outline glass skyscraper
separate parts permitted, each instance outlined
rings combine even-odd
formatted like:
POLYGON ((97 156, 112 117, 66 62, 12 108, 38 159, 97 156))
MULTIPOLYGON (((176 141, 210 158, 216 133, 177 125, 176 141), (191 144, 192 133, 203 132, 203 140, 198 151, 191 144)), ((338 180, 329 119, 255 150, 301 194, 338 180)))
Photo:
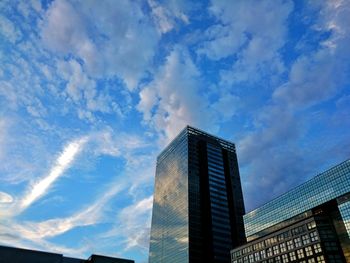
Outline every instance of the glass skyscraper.
POLYGON ((245 238, 243 220, 244 206, 236 153, 234 144, 230 142, 216 137, 194 128, 187 126, 164 150, 157 159, 150 245, 149 263, 169 263, 174 262, 183 263, 206 262, 228 262, 230 258, 230 249, 245 243, 245 238))

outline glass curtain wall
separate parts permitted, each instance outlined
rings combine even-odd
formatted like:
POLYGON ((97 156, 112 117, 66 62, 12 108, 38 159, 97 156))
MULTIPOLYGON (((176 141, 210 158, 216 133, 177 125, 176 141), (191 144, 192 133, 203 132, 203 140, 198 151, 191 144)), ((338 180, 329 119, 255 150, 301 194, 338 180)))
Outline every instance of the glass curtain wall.
POLYGON ((152 224, 150 243, 149 263, 155 263, 188 262, 188 231, 188 160, 188 154, 187 131, 185 130, 164 150, 157 160, 155 186, 155 192, 153 205, 152 224))

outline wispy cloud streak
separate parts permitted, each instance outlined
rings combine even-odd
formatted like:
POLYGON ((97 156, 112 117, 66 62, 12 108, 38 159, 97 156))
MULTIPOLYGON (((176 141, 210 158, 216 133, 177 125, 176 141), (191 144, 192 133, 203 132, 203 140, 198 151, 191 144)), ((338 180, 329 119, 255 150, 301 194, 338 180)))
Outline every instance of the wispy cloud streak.
POLYGON ((67 256, 68 255, 75 256, 84 257, 89 248, 88 245, 82 245, 78 247, 73 248, 60 245, 50 242, 40 238, 28 238, 24 236, 25 232, 17 232, 17 228, 18 224, 9 224, 5 225, 0 223, 0 244, 15 246, 17 247, 38 250, 45 250, 51 252, 58 253, 62 253, 67 256))
POLYGON ((134 202, 130 205, 124 208, 118 212, 117 221, 116 219, 117 224, 113 228, 107 232, 102 234, 97 238, 102 239, 106 239, 110 241, 117 237, 122 237, 123 240, 122 245, 125 251, 127 251, 135 248, 144 250, 148 249, 149 242, 149 238, 151 219, 151 213, 153 205, 153 195, 149 196, 134 202))
MULTIPOLYGON (((5 233, 9 232, 20 233, 21 238, 25 240, 40 240, 44 238, 57 236, 77 227, 82 226, 86 226, 93 225, 99 223, 102 219, 105 208, 110 199, 116 195, 126 187, 122 182, 115 182, 107 189, 105 193, 96 198, 96 201, 77 212, 68 217, 51 219, 45 221, 39 222, 23 222, 19 223, 15 222, 7 223, 13 229, 10 231, 5 231, 5 233)), ((0 230, 1 228, 1 221, 0 223, 0 230)))
POLYGON ((63 151, 58 158, 55 164, 50 171, 48 176, 44 177, 32 186, 30 188, 27 193, 20 202, 17 212, 21 212, 30 206, 34 202, 44 195, 53 183, 69 168, 79 152, 80 152, 87 140, 87 137, 84 137, 77 140, 71 142, 65 147, 63 151))

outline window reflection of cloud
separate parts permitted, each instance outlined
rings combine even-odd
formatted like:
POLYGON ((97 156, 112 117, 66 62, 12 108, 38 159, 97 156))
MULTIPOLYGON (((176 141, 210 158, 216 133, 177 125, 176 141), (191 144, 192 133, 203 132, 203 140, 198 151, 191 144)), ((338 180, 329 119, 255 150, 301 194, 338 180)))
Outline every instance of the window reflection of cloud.
POLYGON ((182 263, 188 260, 188 178, 187 155, 187 149, 184 143, 182 146, 176 147, 176 150, 170 154, 157 165, 157 170, 154 200, 154 206, 153 210, 154 216, 154 220, 152 224, 150 262, 157 261, 167 262, 176 259, 181 260, 182 263), (151 251, 157 251, 155 254, 151 251))
POLYGON ((307 182, 278 197, 266 204, 250 212, 244 216, 245 227, 247 236, 251 236, 265 228, 269 227, 291 217, 292 217, 323 203, 340 196, 348 192, 350 188, 350 160, 348 160, 316 176, 307 182))
POLYGON ((338 206, 344 223, 347 233, 350 239, 350 201, 348 201, 338 206))

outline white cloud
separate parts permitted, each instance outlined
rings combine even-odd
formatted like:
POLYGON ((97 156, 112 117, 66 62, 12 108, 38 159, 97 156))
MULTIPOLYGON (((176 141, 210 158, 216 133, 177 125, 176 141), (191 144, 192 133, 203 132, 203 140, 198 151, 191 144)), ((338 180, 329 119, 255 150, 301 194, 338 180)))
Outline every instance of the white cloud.
POLYGON ((5 81, 0 81, 0 95, 7 100, 7 107, 9 107, 11 109, 16 109, 18 106, 18 100, 19 100, 15 90, 10 83, 9 83, 5 81))
MULTIPOLYGON (((90 140, 89 151, 95 154, 95 156, 106 155, 125 158, 128 161, 129 156, 135 154, 133 152, 151 145, 140 136, 135 134, 129 134, 114 129, 110 127, 105 127, 105 128, 93 133, 89 135, 90 140)), ((134 157, 130 157, 131 159, 134 157)))
POLYGON ((159 131, 164 133, 166 141, 172 138, 183 128, 188 124, 198 126, 207 129, 212 126, 214 120, 212 114, 208 109, 209 103, 207 98, 200 88, 201 84, 201 78, 200 73, 186 50, 175 48, 168 56, 165 63, 156 74, 155 79, 144 88, 140 94, 140 101, 137 107, 144 115, 144 120, 152 124, 159 131))
POLYGON ((333 55, 329 54, 329 50, 321 50, 310 56, 304 56, 298 59, 293 65, 289 75, 289 81, 275 90, 273 96, 275 100, 287 102, 286 103, 291 106, 310 106, 311 104, 318 103, 323 100, 328 99, 339 87, 338 80, 334 76, 341 73, 335 63, 333 55))
POLYGON ((209 101, 210 91, 203 89, 202 77, 198 68, 194 63, 189 53, 184 49, 180 47, 176 47, 171 51, 166 60, 155 75, 154 79, 140 91, 140 100, 137 109, 143 113, 143 120, 155 128, 161 135, 161 143, 166 143, 177 135, 180 130, 187 125, 193 125, 202 129, 212 131, 217 131, 217 124, 222 120, 229 120, 233 117, 240 105, 239 97, 227 92, 227 90, 216 87, 215 94, 216 98, 214 102, 209 101))
MULTIPOLYGON (((350 33, 349 28, 344 20, 349 20, 350 6, 347 1, 328 2, 316 1, 312 4, 318 5, 313 11, 317 10, 317 22, 309 26, 308 30, 315 30, 320 34, 328 32, 330 36, 321 42, 311 51, 305 52, 293 62, 286 82, 273 91, 271 101, 256 113, 254 121, 254 130, 240 141, 237 148, 241 163, 249 172, 246 181, 246 193, 248 207, 257 201, 254 186, 258 181, 261 188, 258 195, 265 196, 265 200, 260 200, 263 202, 289 189, 320 169, 320 162, 325 163, 325 158, 330 165, 347 158, 348 154, 342 145, 348 145, 348 140, 344 136, 342 130, 336 131, 337 124, 333 123, 332 117, 339 118, 338 113, 344 118, 343 112, 338 109, 333 114, 323 108, 319 113, 311 107, 326 102, 333 106, 332 100, 339 96, 349 83, 346 77, 350 71, 349 62, 350 56, 349 39, 350 33), (333 130, 333 134, 329 134, 329 130, 333 130), (327 153, 327 158, 321 153, 327 153), (319 130, 315 131, 314 125, 319 130), (325 118, 321 121, 317 118, 325 118), (333 156, 328 154, 334 152, 333 156), (321 124, 323 122, 328 125, 321 124)), ((343 122, 342 126, 347 128, 347 124, 343 122)))
POLYGON ((107 203, 121 191, 125 186, 122 182, 117 181, 112 183, 108 188, 105 193, 97 197, 95 202, 84 208, 72 215, 68 217, 64 218, 57 218, 51 219, 41 222, 29 222, 13 223, 11 224, 13 229, 16 233, 20 233, 24 239, 34 240, 51 237, 57 236, 66 232, 74 228, 81 226, 87 226, 97 224, 103 220, 103 212, 105 211, 107 203))
POLYGON ((186 24, 189 24, 189 19, 186 13, 189 9, 190 3, 183 1, 168 1, 161 3, 161 4, 154 0, 148 0, 148 3, 151 8, 153 17, 158 27, 158 30, 162 33, 166 33, 172 30, 176 27, 177 22, 180 21, 186 24))
POLYGON ((0 205, 4 203, 6 204, 7 203, 12 203, 14 199, 13 198, 12 196, 4 192, 1 192, 0 190, 0 205))
POLYGON ((69 143, 64 149, 57 159, 55 165, 51 169, 48 175, 32 185, 28 191, 23 197, 20 202, 18 208, 16 208, 20 210, 14 212, 20 212, 24 210, 30 206, 34 202, 44 195, 45 195, 47 191, 51 186, 71 165, 76 156, 81 150, 83 146, 88 139, 84 137, 69 143))
POLYGON ((135 202, 131 205, 124 208, 119 212, 117 219, 118 223, 116 227, 101 236, 102 238, 106 238, 118 236, 125 238, 124 242, 125 250, 128 250, 133 248, 144 249, 148 249, 150 228, 151 220, 151 214, 153 203, 153 195, 140 200, 135 202))
MULTIPOLYGON (((58 236, 71 230, 77 227, 84 227, 98 224, 102 222, 110 222, 110 219, 105 217, 105 212, 110 209, 108 203, 116 197, 127 185, 128 180, 122 176, 122 179, 110 182, 107 188, 102 191, 101 194, 96 197, 94 202, 86 206, 83 205, 80 210, 70 216, 62 218, 54 218, 39 222, 27 221, 18 221, 11 213, 11 215, 4 213, 7 211, 0 211, 2 215, 0 222, 0 234, 2 242, 0 243, 15 245, 21 247, 35 249, 41 248, 53 252, 63 253, 67 255, 78 256, 82 256, 82 254, 91 253, 91 248, 95 245, 89 244, 81 245, 81 241, 77 245, 75 249, 64 247, 47 241, 48 238, 58 236)), ((65 163, 70 161, 71 159, 69 155, 61 155, 59 163, 65 163)))
POLYGON ((0 161, 5 156, 7 147, 7 140, 8 134, 7 129, 8 131, 8 125, 7 121, 3 118, 1 118, 0 121, 0 161))
POLYGON ((46 16, 42 26, 42 36, 43 40, 48 46, 50 48, 56 51, 64 53, 75 52, 83 56, 84 50, 84 46, 89 46, 90 41, 87 35, 86 29, 82 18, 75 9, 68 1, 64 0, 59 0, 57 1, 53 1, 50 6, 46 13, 46 16))
MULTIPOLYGON (((111 222, 111 220, 105 217, 105 211, 110 212, 109 202, 115 198, 117 194, 131 186, 136 187, 141 181, 145 182, 145 176, 146 170, 149 166, 149 160, 140 157, 136 150, 148 146, 140 137, 129 134, 121 133, 117 134, 110 129, 106 129, 100 132, 89 134, 89 148, 83 147, 88 152, 94 150, 96 155, 106 154, 117 157, 121 155, 127 160, 130 171, 126 171, 125 175, 111 182, 107 188, 103 190, 101 195, 97 196, 94 202, 87 206, 83 207, 77 212, 68 217, 60 218, 53 218, 41 222, 19 221, 16 218, 16 213, 8 213, 9 206, 5 207, 0 212, 2 216, 2 222, 0 222, 0 227, 7 226, 1 234, 6 242, 26 247, 30 244, 31 248, 46 247, 50 244, 45 239, 57 236, 67 232, 77 227, 84 227, 98 224, 102 222, 111 222), (129 157, 133 162, 128 162, 129 157), (139 174, 136 178, 134 174, 139 174), (140 169, 136 172, 135 173, 135 169, 140 169), (141 161, 143 165, 139 165, 141 161)), ((20 205, 23 209, 28 206, 46 193, 52 184, 72 163, 88 139, 84 137, 68 144, 58 158, 55 165, 51 170, 50 174, 34 185, 21 201, 20 205)), ((138 225, 138 232, 143 234, 136 238, 136 231, 132 237, 136 243, 142 242, 143 246, 148 242, 142 238, 148 236, 149 229, 144 227, 144 221, 138 225)), ((128 210, 134 214, 141 216, 150 211, 149 205, 144 201, 137 204, 133 211, 130 207, 128 210)), ((77 251, 74 253, 62 247, 62 251, 77 255, 77 251)), ((111 223, 115 226, 115 221, 111 223)), ((128 225, 129 229, 133 226, 128 225)))
POLYGON ((173 29, 174 26, 171 20, 170 22, 168 16, 166 9, 160 5, 155 2, 157 1, 149 0, 148 2, 150 7, 151 7, 154 18, 156 22, 161 33, 165 33, 173 29))
POLYGON ((122 148, 116 141, 114 137, 113 139, 113 132, 109 129, 106 130, 101 132, 99 132, 93 136, 95 140, 96 145, 93 146, 93 150, 96 156, 97 155, 108 155, 117 157, 121 155, 121 148, 122 148))
POLYGON ((156 90, 151 88, 152 87, 147 87, 142 90, 141 91, 139 95, 140 95, 140 101, 138 105, 138 109, 142 112, 144 117, 143 117, 145 121, 150 121, 152 114, 152 110, 157 103, 158 98, 156 90))
POLYGON ((73 3, 63 0, 56 0, 50 6, 42 23, 42 39, 49 49, 60 52, 63 54, 71 54, 82 59, 84 68, 89 75, 93 77, 118 77, 123 79, 129 89, 134 89, 145 72, 155 51, 155 47, 158 40, 158 34, 149 19, 143 12, 138 2, 124 0, 119 1, 117 6, 114 1, 105 1, 97 3, 96 1, 80 1, 73 3), (142 42, 142 48, 139 47, 142 42))
POLYGON ((42 10, 42 5, 40 0, 31 0, 31 5, 34 10, 38 12, 41 12, 42 10))
POLYGON ((91 156, 95 156, 107 155, 122 159, 125 163, 125 172, 124 177, 129 183, 129 188, 128 193, 135 198, 137 198, 141 195, 143 195, 143 189, 153 184, 153 179, 155 167, 154 161, 158 152, 158 147, 149 142, 149 138, 145 138, 139 135, 125 133, 108 127, 100 131, 90 135, 90 143, 87 149, 92 154, 91 156))
POLYGON ((42 8, 40 0, 31 0, 29 1, 23 1, 18 3, 17 6, 18 11, 27 19, 31 13, 32 15, 34 11, 40 14, 42 10, 42 8))
POLYGON ((4 38, 5 39, 9 41, 13 44, 22 37, 22 33, 21 32, 10 20, 5 17, 1 15, 0 16, 0 34, 2 34, 4 38))
POLYGON ((40 250, 47 251, 52 253, 56 253, 63 254, 66 256, 82 257, 89 252, 89 247, 85 245, 78 247, 73 248, 59 245, 39 238, 30 240, 23 236, 21 232, 17 232, 16 224, 7 223, 3 224, 0 220, 0 235, 1 239, 0 243, 4 245, 8 245, 22 248, 27 249, 40 250))
POLYGON ((149 227, 144 227, 150 225, 152 207, 153 205, 153 195, 152 195, 122 210, 119 216, 120 221, 126 223, 123 228, 125 229, 125 234, 127 238, 127 243, 126 250, 131 248, 136 247, 148 248, 149 231, 149 227))
POLYGON ((302 123, 295 118, 293 112, 278 106, 266 106, 265 108, 261 109, 255 119, 255 131, 247 135, 239 142, 240 156, 240 160, 244 163, 248 163, 262 155, 266 149, 270 149, 275 147, 279 147, 279 142, 283 140, 284 144, 285 144, 297 138, 301 131, 302 127, 302 123))
POLYGON ((64 79, 68 81, 66 88, 67 95, 75 102, 78 103, 83 99, 83 95, 84 89, 95 89, 95 82, 87 77, 84 73, 82 68, 80 64, 75 60, 71 60, 67 62, 65 61, 58 61, 57 66, 58 71, 62 77, 64 79))
POLYGON ((69 61, 57 61, 57 68, 60 75, 66 82, 65 92, 68 98, 72 101, 76 108, 79 118, 93 121, 94 117, 93 113, 97 112, 104 113, 108 113, 115 112, 120 115, 120 110, 117 104, 113 102, 111 96, 109 95, 110 91, 107 89, 97 88, 96 81, 88 76, 84 71, 83 67, 75 60, 71 60, 69 61))
POLYGON ((0 180, 3 184, 14 184, 22 183, 37 177, 40 174, 47 172, 47 156, 52 154, 48 146, 44 145, 44 141, 37 132, 33 132, 33 130, 28 127, 31 123, 20 119, 16 114, 10 114, 0 120, 0 161, 1 159, 0 171, 1 175, 0 180))
POLYGON ((16 50, 17 45, 11 45, 5 56, 4 61, 0 66, 6 73, 3 79, 0 83, 0 96, 5 99, 8 103, 3 103, 2 108, 5 109, 15 110, 22 108, 26 110, 26 112, 37 118, 42 118, 47 114, 46 107, 42 102, 43 94, 43 88, 40 84, 41 81, 34 67, 34 63, 30 63, 32 53, 29 52, 30 59, 22 56, 20 51, 16 50))
POLYGON ((220 97, 214 104, 213 102, 212 108, 218 111, 219 115, 222 115, 224 119, 229 119, 233 117, 239 107, 240 101, 239 97, 231 94, 223 93, 220 97))
POLYGON ((293 8, 292 1, 230 1, 212 0, 209 10, 212 15, 219 20, 220 24, 213 25, 206 30, 205 35, 207 40, 203 42, 198 50, 198 54, 205 54, 209 58, 215 60, 221 59, 233 55, 236 57, 233 61, 231 69, 222 71, 222 80, 225 85, 230 85, 235 82, 248 81, 255 81, 268 72, 280 74, 285 70, 279 54, 279 49, 285 44, 287 29, 287 20, 289 15, 293 8))
POLYGON ((204 35, 208 40, 202 43, 200 48, 198 50, 198 54, 204 54, 210 59, 214 60, 218 60, 229 56, 237 52, 240 47, 247 41, 247 37, 243 34, 238 35, 233 32, 231 26, 225 25, 213 25, 206 31, 204 35))
POLYGON ((274 99, 278 101, 282 101, 290 106, 307 107, 324 101, 334 96, 339 93, 343 86, 350 83, 347 78, 350 71, 350 67, 348 61, 350 58, 350 50, 349 46, 350 36, 350 31, 348 25, 350 22, 350 6, 349 1, 341 1, 316 3, 321 10, 317 20, 313 27, 321 32, 331 32, 330 37, 320 42, 319 47, 315 51, 300 57, 294 62, 290 71, 288 82, 276 89, 273 95, 274 99))

